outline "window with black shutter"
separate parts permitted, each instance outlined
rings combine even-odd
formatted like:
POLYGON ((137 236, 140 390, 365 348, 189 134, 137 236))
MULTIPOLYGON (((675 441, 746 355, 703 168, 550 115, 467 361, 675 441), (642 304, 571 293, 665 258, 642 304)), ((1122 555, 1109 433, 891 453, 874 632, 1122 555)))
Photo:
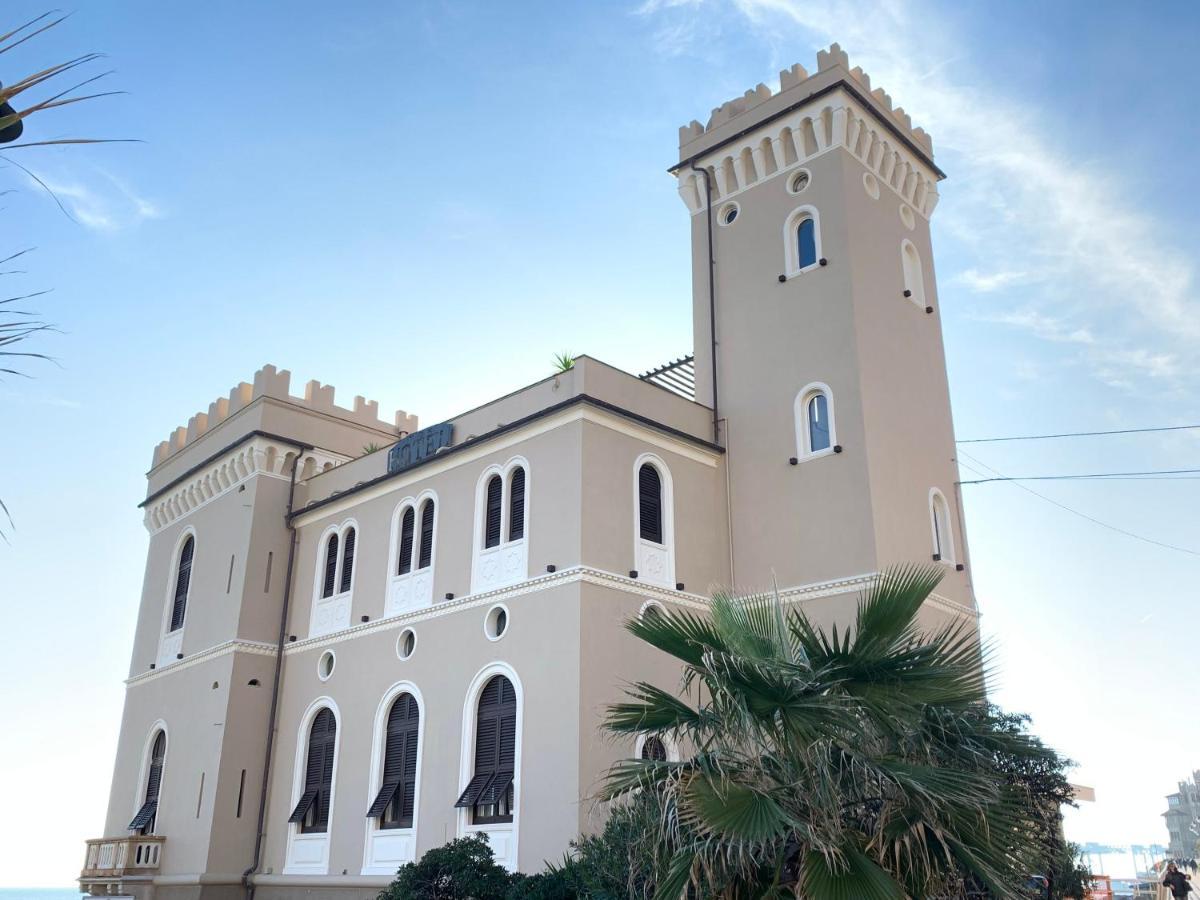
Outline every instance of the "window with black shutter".
POLYGON ((402 514, 399 553, 399 560, 397 574, 401 575, 408 574, 412 569, 412 563, 414 536, 415 513, 413 507, 407 507, 402 514))
POLYGON ((421 514, 421 525, 420 542, 417 569, 423 569, 431 565, 434 533, 434 518, 435 508, 433 499, 429 499, 423 504, 421 514))
POLYGON ((129 825, 129 829, 143 835, 154 833, 159 795, 166 748, 166 732, 158 731, 152 747, 150 765, 147 777, 145 794, 143 803, 129 825))
POLYGON ((190 586, 190 579, 194 550, 194 539, 190 534, 186 539, 180 551, 172 609, 170 631, 173 632, 182 628, 185 619, 187 602, 190 586))
POLYGON ((510 475, 510 495, 509 540, 514 541, 524 538, 525 519, 525 470, 521 467, 516 467, 510 475))
POLYGON ((381 789, 367 812, 367 818, 379 818, 379 827, 384 829, 409 828, 413 825, 419 728, 419 707, 413 695, 403 693, 395 700, 389 713, 384 754, 384 769, 381 789))
POLYGON ((662 491, 661 478, 657 469, 651 463, 645 463, 640 468, 638 477, 639 505, 639 530, 641 539, 658 544, 663 544, 662 511, 662 491))
POLYGON ((648 736, 643 743, 640 755, 642 760, 663 762, 667 761, 667 751, 665 745, 661 739, 655 736, 648 736))
POLYGON ((475 824, 504 823, 513 821, 516 723, 516 695, 512 684, 505 676, 497 675, 488 682, 480 696, 477 715, 473 777, 457 801, 456 807, 471 809, 471 821, 475 824))
POLYGON ((352 583, 352 578, 354 562, 356 530, 350 527, 345 533, 343 541, 342 564, 340 579, 339 592, 343 593, 350 590, 352 583))
POLYGON ((502 503, 503 481, 499 475, 495 475, 488 481, 486 491, 485 548, 491 548, 499 545, 501 537, 502 503))
POLYGON ((336 577, 339 544, 338 536, 335 532, 329 536, 326 552, 324 575, 321 598, 327 598, 333 596, 336 577))
POLYGON ((323 833, 327 832, 332 795, 333 765, 336 742, 336 721, 331 709, 323 708, 314 719, 310 728, 304 787, 302 794, 288 821, 299 825, 301 833, 323 833))

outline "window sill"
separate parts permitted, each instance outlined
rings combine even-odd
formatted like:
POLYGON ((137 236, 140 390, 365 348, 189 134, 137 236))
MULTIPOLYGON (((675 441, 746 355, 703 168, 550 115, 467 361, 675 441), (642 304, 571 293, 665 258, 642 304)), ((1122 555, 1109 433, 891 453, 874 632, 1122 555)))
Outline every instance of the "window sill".
POLYGON ((789 281, 795 278, 821 268, 820 262, 817 262, 801 269, 785 272, 785 280, 789 281))
POLYGON ((798 457, 798 464, 830 456, 837 455, 838 452, 832 447, 803 455, 798 457))

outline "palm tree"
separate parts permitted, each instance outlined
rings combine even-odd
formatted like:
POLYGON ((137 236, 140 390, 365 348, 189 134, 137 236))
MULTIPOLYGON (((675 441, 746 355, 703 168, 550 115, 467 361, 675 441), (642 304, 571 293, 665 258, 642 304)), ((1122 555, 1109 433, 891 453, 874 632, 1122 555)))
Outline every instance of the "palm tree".
POLYGON ((994 727, 986 702, 986 656, 972 624, 958 624, 924 634, 917 614, 942 577, 940 567, 907 567, 883 572, 861 598, 852 628, 819 628, 797 606, 785 607, 777 593, 740 599, 723 593, 713 598, 709 616, 680 610, 631 621, 628 631, 683 663, 682 697, 644 682, 630 686, 628 700, 610 707, 605 726, 614 733, 671 736, 691 753, 681 761, 628 760, 610 771, 604 796, 610 800, 646 790, 658 798, 661 824, 654 855, 665 860, 655 896, 676 900, 690 889, 693 896, 732 898, 803 896, 807 900, 895 900, 947 896, 951 885, 973 881, 1001 900, 1018 897, 1041 849, 1020 795, 994 767, 998 757, 1055 755, 1031 736, 994 727))

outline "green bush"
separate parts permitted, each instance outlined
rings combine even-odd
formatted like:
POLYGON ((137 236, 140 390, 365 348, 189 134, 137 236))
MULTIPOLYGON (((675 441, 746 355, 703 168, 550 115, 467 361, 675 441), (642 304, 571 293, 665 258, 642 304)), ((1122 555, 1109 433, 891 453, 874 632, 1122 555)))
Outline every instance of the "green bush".
POLYGON ((444 846, 428 851, 417 863, 409 863, 399 869, 397 877, 389 887, 378 895, 378 900, 506 900, 513 878, 504 868, 495 863, 492 851, 486 838, 480 834, 454 840, 444 846))

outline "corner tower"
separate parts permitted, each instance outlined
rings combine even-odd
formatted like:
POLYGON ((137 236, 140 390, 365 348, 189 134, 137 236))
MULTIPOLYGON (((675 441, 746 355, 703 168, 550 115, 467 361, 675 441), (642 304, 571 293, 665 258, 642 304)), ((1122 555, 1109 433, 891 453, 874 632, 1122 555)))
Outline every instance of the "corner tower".
POLYGON ((818 71, 811 75, 798 65, 781 72, 779 92, 762 85, 714 110, 707 126, 695 121, 680 129, 679 191, 692 216, 696 400, 714 406, 714 429, 728 453, 734 580, 744 586, 762 585, 774 572, 780 585, 806 585, 869 573, 889 564, 937 559, 949 569, 939 592, 957 606, 973 609, 954 464, 954 442, 929 228, 943 174, 934 163, 931 139, 834 46, 818 55, 818 71))

